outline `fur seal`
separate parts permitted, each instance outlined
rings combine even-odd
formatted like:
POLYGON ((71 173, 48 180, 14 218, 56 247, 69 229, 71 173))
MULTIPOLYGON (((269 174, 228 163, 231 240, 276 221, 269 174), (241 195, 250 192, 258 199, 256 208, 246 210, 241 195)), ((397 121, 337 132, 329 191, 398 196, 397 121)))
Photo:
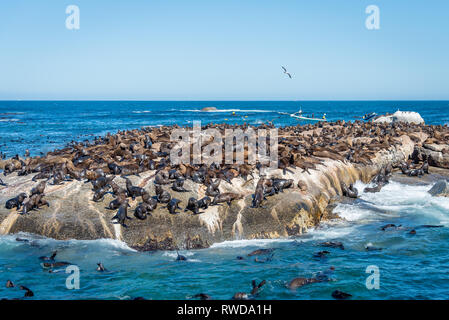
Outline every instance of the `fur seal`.
POLYGON ((196 294, 192 297, 195 298, 199 298, 201 300, 210 300, 213 298, 209 295, 204 293, 200 293, 196 294))
POLYGON ((185 180, 183 179, 178 178, 177 180, 173 182, 172 189, 173 190, 177 192, 189 192, 189 190, 186 190, 183 186, 185 180))
POLYGON ((273 178, 272 181, 273 186, 276 193, 283 192, 283 190, 289 188, 293 186, 293 179, 285 179, 273 178))
POLYGON ((46 186, 46 182, 45 181, 41 181, 40 183, 31 189, 31 192, 30 197, 36 194, 43 194, 46 186))
POLYGON ((181 255, 180 255, 178 250, 176 250, 177 254, 176 262, 177 261, 186 261, 187 259, 185 256, 181 255))
POLYGON ((343 196, 351 198, 357 198, 358 194, 358 190, 352 186, 354 185, 352 184, 350 184, 349 187, 343 182, 341 183, 341 187, 343 194, 343 196))
POLYGON ((127 213, 128 203, 126 202, 122 204, 121 204, 116 215, 110 220, 112 220, 116 219, 118 221, 114 223, 118 223, 124 227, 128 227, 125 223, 126 220, 124 219, 133 219, 129 217, 128 217, 127 213))
POLYGON ((352 297, 352 295, 348 293, 343 292, 339 290, 336 290, 331 293, 332 297, 338 300, 342 300, 347 299, 351 297, 352 297))
POLYGON ((109 186, 104 186, 106 187, 101 187, 101 188, 96 190, 93 196, 93 201, 96 202, 97 202, 103 199, 105 194, 108 192, 109 186))
POLYGON ((114 210, 118 209, 121 205, 125 203, 129 206, 128 204, 128 200, 126 199, 126 195, 124 194, 119 194, 116 199, 112 200, 109 204, 107 208, 107 209, 114 210))
POLYGON ((182 210, 179 206, 179 203, 182 201, 174 198, 172 199, 171 199, 167 205, 168 210, 170 214, 177 214, 180 212, 176 212, 177 209, 182 210))
POLYGON ((235 193, 227 192, 229 193, 224 193, 220 194, 215 197, 214 198, 211 205, 217 205, 217 204, 226 202, 228 205, 229 206, 231 205, 231 201, 241 199, 243 198, 243 196, 239 194, 235 193))
POLYGON ((55 258, 57 254, 57 251, 54 251, 50 257, 44 256, 39 257, 39 260, 44 261, 54 261, 55 258))
POLYGON ((320 244, 321 246, 335 248, 339 248, 343 250, 344 250, 344 246, 342 242, 336 241, 328 241, 320 244))
POLYGON ((316 258, 325 258, 329 253, 330 255, 330 252, 325 250, 324 251, 320 251, 314 254, 313 256, 316 258))
POLYGON ((21 285, 19 288, 21 289, 19 290, 24 290, 26 291, 24 295, 24 297, 33 297, 34 295, 34 294, 30 289, 26 287, 21 285))
POLYGON ((23 203, 26 198, 27 198, 27 194, 26 193, 22 193, 20 194, 14 198, 7 200, 5 204, 5 208, 8 209, 17 208, 17 210, 19 210, 23 203))
POLYGON ((102 272, 106 271, 106 269, 102 263, 100 262, 96 264, 98 265, 97 266, 96 271, 102 272))
POLYGON ((198 207, 203 209, 207 209, 211 203, 211 201, 210 197, 206 196, 202 198, 203 199, 198 200, 198 207))
POLYGON ((295 278, 288 283, 287 287, 292 290, 294 290, 307 284, 315 283, 317 282, 321 282, 321 281, 315 278, 309 278, 297 277, 299 278, 295 278))
POLYGON ((146 219, 148 214, 151 215, 151 211, 153 210, 151 205, 145 202, 143 202, 136 207, 134 214, 135 217, 140 220, 144 220, 146 219))
POLYGON ((198 202, 195 197, 190 197, 188 201, 188 203, 184 211, 184 212, 189 210, 193 212, 193 214, 199 214, 199 206, 198 202))
POLYGON ((248 256, 261 255, 266 255, 271 253, 276 249, 270 248, 266 249, 259 249, 255 250, 248 254, 248 256))
POLYGON ((135 186, 134 187, 129 179, 126 179, 126 188, 128 192, 128 195, 132 197, 132 198, 134 201, 136 197, 144 195, 146 192, 143 188, 135 186))
POLYGON ((155 188, 156 195, 157 197, 157 201, 161 203, 167 203, 171 200, 171 196, 170 193, 164 190, 163 189, 160 185, 156 185, 155 188))

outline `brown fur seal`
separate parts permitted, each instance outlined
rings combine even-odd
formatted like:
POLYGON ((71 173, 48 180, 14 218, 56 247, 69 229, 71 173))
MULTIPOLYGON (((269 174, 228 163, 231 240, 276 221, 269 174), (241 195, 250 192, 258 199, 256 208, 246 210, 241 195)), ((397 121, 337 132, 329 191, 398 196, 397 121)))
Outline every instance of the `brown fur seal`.
POLYGON ((129 217, 128 218, 127 211, 128 206, 127 202, 122 204, 121 204, 119 208, 117 214, 111 219, 114 220, 114 218, 117 222, 114 223, 118 223, 124 227, 128 227, 125 223, 125 219, 133 219, 129 217))
POLYGON ((157 197, 157 201, 161 203, 168 203, 171 199, 171 194, 164 190, 163 189, 160 185, 156 185, 155 188, 156 195, 157 197))
POLYGON ((231 201, 236 200, 242 199, 244 197, 241 195, 236 193, 232 193, 228 192, 229 193, 224 193, 220 194, 215 197, 214 198, 211 205, 217 205, 217 204, 226 202, 229 206, 231 205, 231 201))
POLYGON ((17 208, 17 210, 19 210, 24 201, 27 197, 27 195, 26 193, 22 193, 20 194, 14 198, 8 200, 5 204, 5 208, 8 209, 17 208))
POLYGON ((182 210, 179 206, 180 200, 174 198, 172 199, 171 199, 167 205, 168 210, 170 214, 177 214, 180 212, 176 212, 177 209, 182 210))

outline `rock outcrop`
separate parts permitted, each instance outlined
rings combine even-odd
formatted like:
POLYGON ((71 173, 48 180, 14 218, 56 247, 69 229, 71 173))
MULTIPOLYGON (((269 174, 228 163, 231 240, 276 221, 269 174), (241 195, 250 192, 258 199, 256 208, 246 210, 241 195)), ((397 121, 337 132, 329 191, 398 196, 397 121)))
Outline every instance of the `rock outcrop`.
POLYGON ((445 180, 440 180, 435 183, 435 185, 428 191, 432 196, 441 197, 449 197, 449 183, 445 180))
MULTIPOLYGON (((358 180, 369 182, 385 164, 398 163, 407 159, 413 152, 415 144, 408 135, 402 135, 398 144, 377 152, 371 164, 360 164, 339 160, 326 159, 309 173, 299 168, 289 170, 283 175, 282 169, 268 170, 264 173, 269 177, 280 177, 294 180, 295 187, 267 198, 259 208, 251 208, 252 196, 259 177, 255 172, 246 181, 240 177, 232 179, 232 184, 224 181, 219 186, 221 192, 235 192, 243 195, 243 199, 234 201, 229 205, 211 206, 198 216, 184 211, 172 216, 162 204, 145 220, 139 220, 133 217, 134 208, 139 204, 140 198, 130 202, 129 215, 134 219, 127 221, 128 228, 112 223, 111 219, 116 213, 105 208, 113 198, 108 193, 102 202, 92 202, 92 184, 74 180, 60 185, 47 185, 45 198, 50 204, 50 208, 44 207, 27 215, 20 215, 14 210, 8 210, 4 208, 5 201, 24 191, 28 192, 37 183, 30 180, 31 176, 18 176, 14 172, 3 179, 9 187, 0 187, 0 234, 16 233, 22 231, 59 239, 87 239, 110 238, 122 240, 130 246, 139 250, 172 250, 178 248, 205 248, 216 242, 238 239, 275 238, 299 235, 328 217, 327 207, 342 196, 341 183, 351 184, 358 180), (302 189, 296 187, 301 180, 302 189)), ((189 192, 176 192, 165 186, 172 196, 181 200, 181 207, 185 207, 189 197, 202 198, 205 193, 205 186, 187 179, 184 186, 189 192)), ((155 170, 129 177, 135 185, 145 188, 151 195, 155 194, 153 181, 155 170)), ((121 186, 125 186, 125 180, 118 176, 113 180, 121 186)), ((416 138, 421 142, 427 138, 423 133, 416 138)))

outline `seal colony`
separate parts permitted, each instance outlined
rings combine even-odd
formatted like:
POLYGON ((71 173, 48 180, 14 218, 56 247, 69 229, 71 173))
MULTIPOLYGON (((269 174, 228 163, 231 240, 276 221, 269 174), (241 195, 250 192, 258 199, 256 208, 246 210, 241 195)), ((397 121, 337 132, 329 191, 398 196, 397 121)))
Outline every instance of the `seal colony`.
MULTIPOLYGON (((301 126, 279 127, 278 169, 273 169, 259 163, 229 164, 213 163, 209 165, 170 164, 170 152, 178 142, 170 141, 170 133, 180 126, 152 127, 123 131, 96 138, 92 141, 72 142, 62 149, 52 151, 41 157, 15 157, 0 162, 3 173, 0 189, 0 233, 4 234, 25 231, 59 239, 83 239, 116 238, 139 250, 148 250, 209 247, 214 242, 236 239, 271 238, 295 236, 331 217, 328 206, 343 196, 356 198, 359 192, 352 186, 355 181, 372 182, 364 192, 377 192, 386 184, 393 170, 418 177, 429 172, 429 165, 449 169, 449 128, 445 126, 428 126, 423 124, 354 122, 338 122, 301 126), (133 218, 127 211, 133 211, 133 218)), ((250 125, 208 124, 201 129, 215 128, 225 136, 225 129, 248 129, 250 125)), ((214 139, 202 139, 202 149, 212 143, 214 139)), ((253 129, 272 129, 272 124, 263 124, 253 129)), ((249 150, 245 147, 244 160, 250 157, 249 150)))

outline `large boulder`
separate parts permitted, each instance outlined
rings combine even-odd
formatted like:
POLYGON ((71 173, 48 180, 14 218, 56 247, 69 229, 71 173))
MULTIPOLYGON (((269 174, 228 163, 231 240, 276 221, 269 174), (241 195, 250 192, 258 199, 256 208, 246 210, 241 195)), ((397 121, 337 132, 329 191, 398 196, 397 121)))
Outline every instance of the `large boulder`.
POLYGON ((449 197, 449 185, 447 181, 445 180, 440 180, 428 191, 432 196, 445 197, 449 197))

